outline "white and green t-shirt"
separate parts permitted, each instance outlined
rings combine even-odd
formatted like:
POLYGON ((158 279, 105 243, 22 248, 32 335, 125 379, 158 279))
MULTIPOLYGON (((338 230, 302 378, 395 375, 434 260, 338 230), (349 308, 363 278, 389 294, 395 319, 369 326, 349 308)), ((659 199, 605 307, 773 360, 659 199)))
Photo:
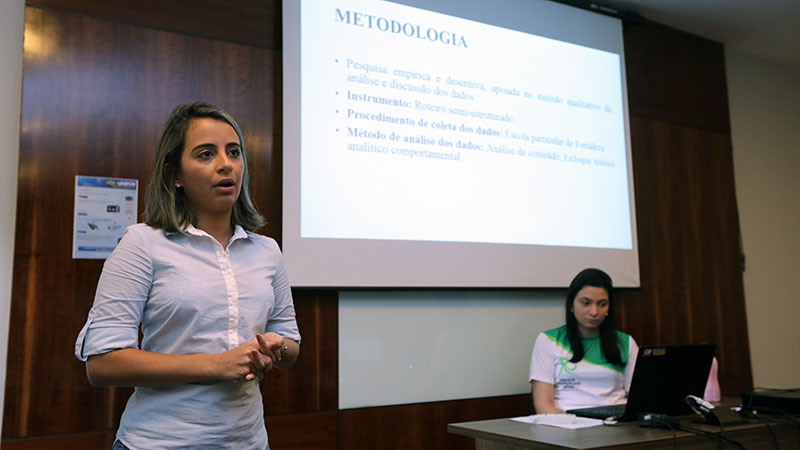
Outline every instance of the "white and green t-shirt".
POLYGON ((571 409, 625 403, 634 369, 638 347, 632 336, 618 332, 620 350, 623 366, 618 366, 607 362, 602 353, 600 338, 583 338, 584 358, 577 363, 570 362, 572 355, 566 331, 566 325, 540 333, 535 342, 530 366, 529 381, 540 381, 554 385, 554 406, 563 411, 571 409))

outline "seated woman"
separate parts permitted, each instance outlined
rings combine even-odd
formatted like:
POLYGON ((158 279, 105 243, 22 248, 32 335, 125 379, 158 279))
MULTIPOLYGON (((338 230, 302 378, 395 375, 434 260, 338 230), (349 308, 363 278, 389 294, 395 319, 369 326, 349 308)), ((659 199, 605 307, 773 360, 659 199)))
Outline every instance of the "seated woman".
POLYGON ((613 319, 612 281, 606 273, 598 269, 584 269, 571 281, 566 298, 566 324, 539 334, 535 343, 531 360, 529 380, 532 384, 532 393, 536 412, 542 414, 563 412, 572 409, 625 403, 633 372, 638 346, 632 337, 615 329, 613 319))

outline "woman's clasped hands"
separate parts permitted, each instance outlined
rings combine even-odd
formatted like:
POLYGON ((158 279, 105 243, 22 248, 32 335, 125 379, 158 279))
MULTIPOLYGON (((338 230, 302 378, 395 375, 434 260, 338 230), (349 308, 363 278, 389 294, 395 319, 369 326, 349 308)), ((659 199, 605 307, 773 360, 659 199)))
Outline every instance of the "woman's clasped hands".
POLYGON ((261 381, 264 377, 273 367, 275 363, 282 360, 285 347, 284 338, 273 332, 257 334, 255 338, 231 350, 216 355, 218 364, 222 369, 226 379, 230 379, 235 382, 256 380, 261 381))

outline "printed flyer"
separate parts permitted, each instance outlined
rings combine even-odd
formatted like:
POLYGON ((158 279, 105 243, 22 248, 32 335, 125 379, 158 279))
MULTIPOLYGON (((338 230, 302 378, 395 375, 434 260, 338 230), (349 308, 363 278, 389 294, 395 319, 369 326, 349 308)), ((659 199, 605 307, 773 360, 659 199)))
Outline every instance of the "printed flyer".
POLYGON ((114 249, 128 226, 137 223, 138 180, 128 179, 82 176, 78 175, 75 179, 75 193, 73 251, 73 259, 105 259, 114 249))

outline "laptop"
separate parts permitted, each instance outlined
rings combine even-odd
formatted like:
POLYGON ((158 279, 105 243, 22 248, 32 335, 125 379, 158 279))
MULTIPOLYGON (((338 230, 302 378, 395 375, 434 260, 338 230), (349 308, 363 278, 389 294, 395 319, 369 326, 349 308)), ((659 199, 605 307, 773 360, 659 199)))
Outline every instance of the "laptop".
POLYGON ((703 396, 715 351, 715 344, 697 344, 699 345, 644 346, 639 349, 626 404, 574 409, 565 412, 579 416, 602 419, 611 418, 620 421, 637 421, 640 413, 653 413, 667 415, 682 415, 692 413, 691 408, 684 402, 687 395, 703 396))

